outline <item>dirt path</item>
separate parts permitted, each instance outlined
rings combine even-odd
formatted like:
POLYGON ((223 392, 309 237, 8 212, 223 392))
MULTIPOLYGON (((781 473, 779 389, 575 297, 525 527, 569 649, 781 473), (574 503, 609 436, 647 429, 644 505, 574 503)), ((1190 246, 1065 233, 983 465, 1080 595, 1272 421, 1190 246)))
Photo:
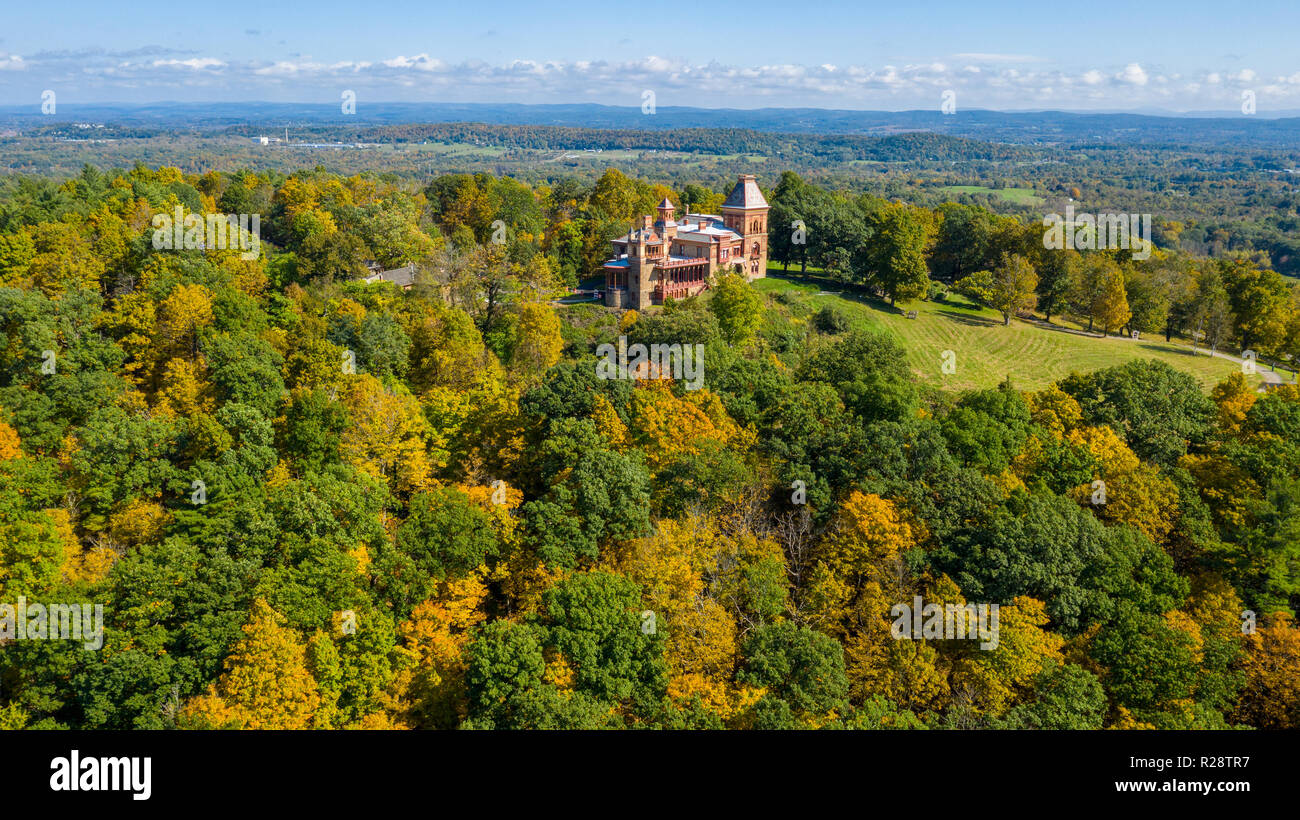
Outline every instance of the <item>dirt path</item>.
MULTIPOLYGON (((1257 363, 1256 371, 1263 381, 1267 384, 1283 384, 1284 381, 1281 374, 1270 368, 1267 368, 1257 363)), ((1242 364, 1244 360, 1242 358, 1218 351, 1214 351, 1209 355, 1242 364)), ((1195 354, 1199 355, 1201 351, 1197 350, 1195 354)))
MULTIPOLYGON (((1030 323, 1041 328, 1084 336, 1095 339, 1115 339, 1122 342, 1131 338, 1123 336, 1099 335, 1095 332, 1071 328, 1053 324, 1036 318, 1030 323)), ((1257 363, 1256 371, 1265 384, 1279 385, 1286 383, 1281 374, 1273 369, 1257 363)), ((1210 351, 1202 347, 1193 350, 1189 348, 1193 355, 1207 355, 1242 364, 1245 359, 1220 351, 1210 351)))

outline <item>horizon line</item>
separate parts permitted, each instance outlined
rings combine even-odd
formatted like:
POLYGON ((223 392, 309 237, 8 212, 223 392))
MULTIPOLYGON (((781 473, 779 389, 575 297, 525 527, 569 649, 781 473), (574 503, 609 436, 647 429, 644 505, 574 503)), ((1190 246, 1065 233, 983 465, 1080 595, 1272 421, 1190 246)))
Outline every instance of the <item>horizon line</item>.
MULTIPOLYGON (((1300 108, 1276 109, 1272 111, 1261 109, 1249 115, 1230 109, 1208 109, 1114 108, 1092 109, 1036 108, 988 108, 966 106, 951 114, 944 114, 936 108, 912 108, 890 109, 805 106, 722 107, 663 105, 657 111, 708 112, 793 112, 800 111, 857 114, 936 114, 947 117, 957 117, 964 112, 972 112, 1015 115, 1032 114, 1060 114, 1076 116, 1131 115, 1161 118, 1196 117, 1215 118, 1252 118, 1275 119, 1300 118, 1300 108)), ((252 99, 215 101, 195 101, 161 99, 138 102, 117 100, 107 101, 59 101, 59 107, 137 108, 152 106, 236 106, 241 105, 337 107, 337 101, 302 100, 286 101, 252 99)), ((561 102, 467 101, 431 100, 423 101, 377 100, 364 102, 363 106, 451 106, 536 108, 559 107, 585 107, 634 112, 641 109, 635 105, 617 105, 595 102, 561 102)), ((0 109, 20 114, 29 109, 38 116, 58 117, 40 112, 41 102, 0 102, 0 109)), ((344 116, 365 120, 364 114, 358 113, 344 116)))

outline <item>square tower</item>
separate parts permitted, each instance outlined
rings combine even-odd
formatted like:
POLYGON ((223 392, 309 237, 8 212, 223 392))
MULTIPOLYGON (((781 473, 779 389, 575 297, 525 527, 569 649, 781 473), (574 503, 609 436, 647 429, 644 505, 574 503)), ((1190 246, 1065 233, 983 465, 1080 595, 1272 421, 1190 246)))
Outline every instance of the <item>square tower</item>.
POLYGON ((756 182, 756 176, 749 174, 742 174, 721 207, 721 212, 726 226, 743 237, 743 265, 747 278, 752 279, 765 277, 767 268, 768 242, 767 222, 769 206, 756 182))

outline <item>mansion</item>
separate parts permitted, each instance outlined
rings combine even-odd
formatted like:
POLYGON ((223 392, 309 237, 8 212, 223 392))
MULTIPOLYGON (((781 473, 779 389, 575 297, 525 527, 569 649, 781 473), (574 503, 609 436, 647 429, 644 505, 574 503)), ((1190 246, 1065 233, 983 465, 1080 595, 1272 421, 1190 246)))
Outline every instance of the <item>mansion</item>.
POLYGON ((742 175, 720 208, 721 215, 686 214, 680 222, 674 220, 674 205, 666 197, 657 207, 657 216, 643 215, 640 225, 612 241, 613 257, 603 265, 606 281, 604 304, 609 307, 640 310, 669 298, 680 299, 697 294, 708 287, 712 276, 719 270, 743 272, 749 280, 765 276, 767 263, 767 220, 769 207, 752 175, 742 175))

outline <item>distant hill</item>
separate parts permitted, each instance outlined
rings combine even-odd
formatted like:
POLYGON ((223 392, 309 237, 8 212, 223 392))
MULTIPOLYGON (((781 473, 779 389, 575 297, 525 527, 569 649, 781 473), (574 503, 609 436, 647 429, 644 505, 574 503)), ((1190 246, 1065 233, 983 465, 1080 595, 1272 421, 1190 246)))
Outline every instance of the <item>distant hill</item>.
POLYGON ((0 124, 21 129, 56 122, 92 121, 126 126, 206 130, 253 124, 265 129, 304 126, 471 122, 500 125, 524 125, 647 131, 699 128, 734 129, 795 134, 852 134, 881 136, 915 130, 1006 143, 1038 143, 1081 142, 1204 145, 1224 144, 1270 146, 1293 145, 1300 140, 1300 117, 1174 115, 1139 113, 1077 113, 1057 111, 1000 111, 961 109, 951 116, 932 110, 890 112, 802 108, 718 109, 661 106, 652 114, 643 114, 640 108, 581 104, 552 105, 439 103, 360 103, 354 116, 341 114, 339 103, 249 103, 59 104, 57 116, 43 116, 33 105, 0 107, 0 124))

